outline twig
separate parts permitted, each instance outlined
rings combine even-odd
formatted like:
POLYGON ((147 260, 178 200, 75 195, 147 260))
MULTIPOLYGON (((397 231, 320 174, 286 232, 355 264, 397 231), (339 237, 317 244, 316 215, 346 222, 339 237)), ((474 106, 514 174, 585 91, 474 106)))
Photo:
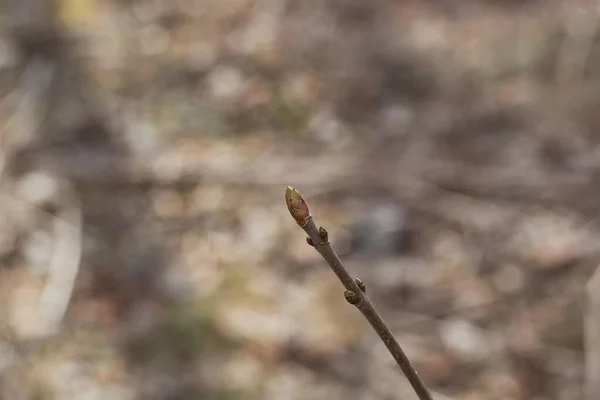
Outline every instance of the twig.
POLYGON ((347 301, 357 307, 380 337, 412 386, 415 392, 420 400, 433 400, 431 395, 419 377, 417 372, 385 323, 375 309, 366 293, 366 287, 360 279, 353 279, 329 243, 327 231, 322 227, 317 229, 306 203, 299 192, 288 185, 285 191, 286 204, 291 214, 297 223, 308 235, 307 243, 316 249, 330 266, 346 289, 344 294, 347 301))

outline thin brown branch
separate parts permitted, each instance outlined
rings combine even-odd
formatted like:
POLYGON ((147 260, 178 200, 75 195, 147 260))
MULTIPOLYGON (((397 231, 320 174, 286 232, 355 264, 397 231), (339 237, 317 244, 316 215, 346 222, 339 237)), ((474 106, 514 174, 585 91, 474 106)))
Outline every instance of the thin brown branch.
POLYGON ((415 392, 420 400, 434 400, 422 381, 403 350, 375 308, 367 295, 365 286, 360 279, 353 279, 332 247, 329 243, 327 231, 323 227, 317 228, 310 213, 308 206, 298 191, 288 185, 285 192, 286 202, 289 211, 297 223, 308 235, 307 242, 317 250, 329 265, 346 289, 344 293, 346 300, 357 307, 380 337, 412 386, 415 392))

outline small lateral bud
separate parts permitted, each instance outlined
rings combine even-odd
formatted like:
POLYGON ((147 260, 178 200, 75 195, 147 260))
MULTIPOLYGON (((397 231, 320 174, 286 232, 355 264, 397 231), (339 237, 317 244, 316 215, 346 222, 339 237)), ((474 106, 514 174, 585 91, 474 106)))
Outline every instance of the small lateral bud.
POLYGON ((366 287, 364 283, 361 279, 357 278, 355 278, 355 281, 356 283, 359 287, 363 293, 366 293, 366 287))
POLYGON ((329 243, 328 237, 328 233, 326 229, 322 227, 319 228, 319 233, 322 243, 326 244, 329 243))
POLYGON ((346 299, 348 303, 355 305, 358 303, 359 299, 357 295, 351 291, 345 291, 344 293, 345 299, 346 299))

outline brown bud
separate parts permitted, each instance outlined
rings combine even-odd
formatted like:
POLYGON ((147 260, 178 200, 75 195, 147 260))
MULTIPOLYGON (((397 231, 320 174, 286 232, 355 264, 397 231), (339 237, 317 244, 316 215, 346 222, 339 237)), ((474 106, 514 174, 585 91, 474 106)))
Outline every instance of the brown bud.
POLYGON ((355 278, 355 282, 359 287, 363 293, 366 293, 366 287, 362 280, 358 278, 355 278))
POLYGON ((348 303, 355 305, 359 302, 359 298, 354 292, 350 291, 345 291, 344 293, 345 299, 346 299, 348 303))
POLYGON ((285 192, 285 197, 287 206, 290 213, 295 220, 300 226, 304 227, 308 221, 311 216, 310 215, 309 209, 306 203, 299 192, 295 189, 287 185, 285 192))
POLYGON ((322 243, 326 244, 329 243, 328 237, 328 233, 326 229, 322 227, 319 228, 319 233, 322 243))

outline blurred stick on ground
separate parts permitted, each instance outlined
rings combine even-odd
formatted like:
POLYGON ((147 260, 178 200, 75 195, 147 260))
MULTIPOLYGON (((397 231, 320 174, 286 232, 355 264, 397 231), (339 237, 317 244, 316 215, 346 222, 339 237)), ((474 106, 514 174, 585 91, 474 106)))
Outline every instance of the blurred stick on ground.
POLYGON ((586 376, 585 391, 587 400, 593 400, 597 399, 600 392, 600 266, 589 281, 586 288, 587 308, 585 314, 585 334, 586 364, 585 368, 586 372, 586 376))

